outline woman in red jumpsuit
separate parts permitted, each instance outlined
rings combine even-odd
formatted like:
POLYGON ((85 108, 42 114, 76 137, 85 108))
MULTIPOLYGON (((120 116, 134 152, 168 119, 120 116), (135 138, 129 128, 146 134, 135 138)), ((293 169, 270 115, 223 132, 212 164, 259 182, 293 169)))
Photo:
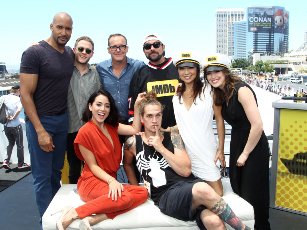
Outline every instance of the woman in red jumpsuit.
POLYGON ((79 194, 82 200, 87 203, 76 208, 69 208, 63 211, 63 214, 57 223, 57 229, 65 229, 76 219, 82 219, 80 228, 85 229, 91 229, 90 225, 92 225, 109 218, 113 218, 134 208, 146 201, 148 197, 148 193, 145 187, 129 185, 123 185, 116 180, 116 173, 119 168, 122 157, 121 145, 119 140, 118 135, 133 135, 140 131, 141 125, 138 111, 138 105, 142 98, 142 94, 139 95, 135 109, 134 121, 132 125, 125 125, 118 122, 118 117, 117 112, 113 98, 107 91, 100 90, 90 96, 87 107, 82 118, 86 124, 81 127, 75 140, 75 150, 79 159, 86 161, 77 185, 79 194))

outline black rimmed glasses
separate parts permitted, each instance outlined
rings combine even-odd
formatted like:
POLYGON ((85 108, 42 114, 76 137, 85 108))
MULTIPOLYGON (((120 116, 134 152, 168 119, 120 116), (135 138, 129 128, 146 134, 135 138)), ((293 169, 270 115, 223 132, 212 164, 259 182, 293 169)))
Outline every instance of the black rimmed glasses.
POLYGON ((91 54, 92 52, 92 50, 88 48, 80 47, 78 47, 77 50, 82 53, 85 49, 86 54, 91 54))
POLYGON ((163 44, 160 42, 155 42, 151 44, 150 43, 146 43, 143 45, 143 49, 147 50, 151 49, 152 45, 154 48, 158 48, 163 44))
POLYGON ((126 50, 127 46, 128 45, 121 45, 117 46, 115 45, 113 46, 109 46, 109 49, 113 52, 118 50, 120 51, 124 50, 122 51, 126 50))

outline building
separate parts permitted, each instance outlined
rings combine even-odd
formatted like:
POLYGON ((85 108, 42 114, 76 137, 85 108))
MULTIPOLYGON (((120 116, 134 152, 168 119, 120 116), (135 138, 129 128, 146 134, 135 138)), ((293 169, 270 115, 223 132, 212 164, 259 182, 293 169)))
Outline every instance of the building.
POLYGON ((253 47, 251 42, 247 42, 250 41, 252 41, 252 35, 251 33, 247 33, 248 28, 248 24, 246 20, 242 20, 244 21, 235 22, 233 25, 234 37, 233 35, 234 47, 234 53, 233 58, 236 59, 248 59, 249 55, 251 55, 253 51, 253 47))
POLYGON ((276 6, 270 7, 247 7, 247 13, 248 33, 252 34, 252 40, 246 42, 252 43, 253 47, 253 53, 258 53, 268 55, 283 55, 288 52, 289 46, 289 13, 284 7, 276 6))
POLYGON ((217 53, 221 53, 229 56, 233 56, 234 54, 233 28, 234 21, 235 22, 237 22, 243 20, 244 16, 244 9, 233 9, 219 8, 216 12, 216 51, 217 53))

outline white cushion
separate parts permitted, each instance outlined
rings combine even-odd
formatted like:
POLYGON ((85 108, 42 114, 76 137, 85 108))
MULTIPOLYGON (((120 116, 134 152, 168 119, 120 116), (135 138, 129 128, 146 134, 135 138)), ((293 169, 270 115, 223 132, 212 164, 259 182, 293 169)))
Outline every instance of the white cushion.
MULTIPOLYGON (((195 222, 188 221, 188 222, 176 219, 163 214, 154 204, 152 200, 148 199, 145 203, 130 211, 116 217, 112 220, 110 219, 103 221, 93 226, 93 229, 105 229, 109 230, 122 229, 135 229, 142 230, 140 229, 162 230, 166 229, 170 230, 174 229, 185 230, 197 230, 198 228, 195 222)), ((60 210, 66 206, 70 206, 77 207, 84 203, 76 192, 76 185, 72 184, 68 184, 62 186, 53 199, 45 213, 42 219, 43 230, 56 230, 56 221, 60 218, 61 214, 60 210)), ((234 211, 243 221, 247 225, 253 229, 254 224, 253 207, 243 199, 233 193, 228 179, 222 179, 225 193, 223 197, 234 211)), ((79 224, 79 220, 75 220, 67 229, 78 229, 79 224)), ((228 225, 227 229, 231 229, 228 225)))

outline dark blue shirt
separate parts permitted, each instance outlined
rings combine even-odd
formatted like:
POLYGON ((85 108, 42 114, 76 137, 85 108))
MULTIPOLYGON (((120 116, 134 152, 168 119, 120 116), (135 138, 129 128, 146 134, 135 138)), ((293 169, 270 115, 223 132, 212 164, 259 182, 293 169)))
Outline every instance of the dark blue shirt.
POLYGON ((119 119, 122 121, 127 121, 129 117, 128 112, 128 100, 129 88, 130 82, 135 72, 141 67, 146 64, 141 61, 132 59, 127 57, 127 65, 123 70, 120 76, 118 77, 113 74, 112 63, 111 59, 104 61, 100 63, 96 67, 100 77, 101 82, 105 90, 107 90, 113 97, 115 101, 119 114, 119 119))

